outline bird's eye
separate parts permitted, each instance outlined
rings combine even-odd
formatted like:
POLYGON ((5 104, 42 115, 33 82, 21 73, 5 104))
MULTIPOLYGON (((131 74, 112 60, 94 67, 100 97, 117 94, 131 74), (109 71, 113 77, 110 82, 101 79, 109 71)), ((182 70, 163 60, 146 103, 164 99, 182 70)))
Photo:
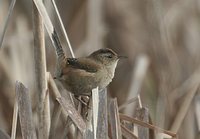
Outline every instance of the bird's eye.
POLYGON ((112 55, 109 55, 106 57, 111 58, 112 58, 112 55))

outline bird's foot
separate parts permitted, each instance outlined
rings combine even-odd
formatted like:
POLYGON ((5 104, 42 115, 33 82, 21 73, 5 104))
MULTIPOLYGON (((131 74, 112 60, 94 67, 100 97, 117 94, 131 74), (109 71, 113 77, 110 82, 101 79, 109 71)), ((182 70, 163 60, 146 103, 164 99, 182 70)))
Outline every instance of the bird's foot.
POLYGON ((75 96, 76 99, 82 104, 86 106, 88 105, 87 102, 86 102, 80 98, 75 96))

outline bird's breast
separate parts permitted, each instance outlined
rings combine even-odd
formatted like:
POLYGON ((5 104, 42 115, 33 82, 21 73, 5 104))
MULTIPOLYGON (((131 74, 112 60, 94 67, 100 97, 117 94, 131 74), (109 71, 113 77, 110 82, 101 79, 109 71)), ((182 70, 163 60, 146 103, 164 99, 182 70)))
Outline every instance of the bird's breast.
POLYGON ((102 89, 106 87, 107 85, 108 87, 108 85, 112 80, 114 76, 115 68, 116 67, 109 68, 111 67, 105 67, 103 68, 99 71, 96 73, 96 76, 99 82, 98 85, 99 83, 99 88, 102 89))

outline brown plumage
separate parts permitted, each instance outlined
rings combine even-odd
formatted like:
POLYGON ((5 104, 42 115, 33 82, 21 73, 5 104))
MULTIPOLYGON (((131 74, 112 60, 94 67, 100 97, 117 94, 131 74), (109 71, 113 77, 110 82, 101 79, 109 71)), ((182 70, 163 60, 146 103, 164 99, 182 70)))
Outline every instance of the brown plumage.
POLYGON ((100 49, 94 52, 88 56, 87 57, 77 58, 65 58, 62 63, 62 64, 58 70, 57 68, 57 71, 56 78, 61 81, 61 82, 66 89, 74 94, 78 96, 83 95, 90 96, 91 94, 92 89, 96 88, 98 85, 99 89, 101 89, 105 88, 112 80, 114 76, 116 65, 117 67, 118 60, 123 56, 119 56, 112 50, 107 48, 105 49, 100 49))

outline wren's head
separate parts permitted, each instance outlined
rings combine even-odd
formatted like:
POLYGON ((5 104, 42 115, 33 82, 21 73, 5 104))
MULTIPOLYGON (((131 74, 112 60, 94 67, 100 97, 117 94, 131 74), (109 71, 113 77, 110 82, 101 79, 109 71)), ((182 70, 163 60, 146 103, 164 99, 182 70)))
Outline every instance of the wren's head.
POLYGON ((112 64, 117 64, 118 60, 123 56, 118 56, 114 51, 108 48, 104 48, 106 49, 100 49, 96 51, 89 55, 89 58, 91 58, 97 62, 98 62, 105 65, 105 66, 114 65, 112 64))

